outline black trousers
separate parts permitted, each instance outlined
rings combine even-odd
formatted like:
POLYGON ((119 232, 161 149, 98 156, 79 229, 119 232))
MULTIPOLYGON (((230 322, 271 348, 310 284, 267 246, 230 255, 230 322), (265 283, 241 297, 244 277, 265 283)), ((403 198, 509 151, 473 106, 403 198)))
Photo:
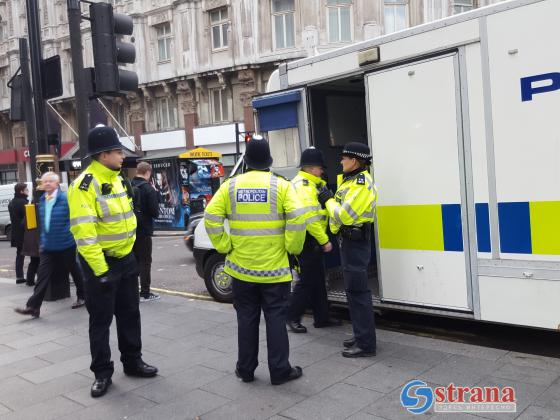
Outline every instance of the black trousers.
POLYGON ((375 323, 372 299, 372 294, 368 284, 368 277, 367 270, 371 255, 371 239, 368 235, 368 238, 360 241, 353 241, 347 238, 341 238, 341 252, 342 268, 353 331, 358 347, 366 351, 374 351, 376 348, 376 342, 375 323))
POLYGON ((266 324, 269 369, 271 380, 283 380, 289 375, 291 368, 289 361, 289 343, 286 325, 286 310, 288 297, 290 290, 290 282, 274 283, 254 283, 233 279, 232 285, 234 305, 237 313, 238 327, 238 356, 237 369, 244 378, 252 375, 258 364, 259 336, 259 328, 261 309, 264 313, 266 324))
POLYGON ((152 238, 153 237, 137 233, 136 240, 133 249, 133 251, 137 261, 139 269, 140 285, 140 294, 147 294, 150 292, 151 278, 152 250, 152 238))
MULTIPOLYGON (((23 245, 16 248, 16 257, 15 264, 16 278, 19 279, 24 278, 24 263, 25 257, 22 252, 23 245)), ((28 266, 26 278, 27 283, 34 283, 38 268, 39 264, 39 257, 30 257, 30 262, 28 266)))
POLYGON ((15 270, 17 279, 21 279, 24 278, 24 269, 23 271, 25 257, 22 253, 22 246, 18 246, 16 249, 15 270))
POLYGON ((288 319, 291 321, 300 322, 303 314, 309 306, 313 311, 314 323, 317 327, 323 325, 329 321, 329 309, 327 297, 326 282, 326 273, 322 248, 318 245, 317 241, 308 235, 302 253, 297 257, 300 267, 299 280, 295 285, 294 289, 291 296, 288 312, 288 319))
POLYGON ((76 256, 76 247, 74 246, 61 251, 44 251, 40 253, 37 278, 37 282, 35 286, 33 295, 27 300, 27 306, 36 309, 40 308, 44 299, 46 291, 57 266, 63 265, 71 275, 76 286, 77 298, 84 299, 83 280, 82 273, 78 266, 76 256))
POLYGON ((40 259, 39 257, 30 257, 30 261, 28 265, 26 276, 26 283, 31 284, 35 282, 35 278, 37 274, 39 265, 40 259))
POLYGON ((96 378, 110 378, 114 371, 114 366, 111 360, 111 351, 109 341, 110 326, 114 315, 116 319, 118 341, 118 345, 121 355, 120 361, 126 366, 135 366, 141 359, 141 324, 139 306, 138 275, 135 256, 131 253, 122 259, 106 257, 112 281, 108 284, 102 285, 85 260, 80 255, 79 260, 85 276, 85 284, 86 305, 89 315, 89 335, 92 360, 90 367, 96 378))

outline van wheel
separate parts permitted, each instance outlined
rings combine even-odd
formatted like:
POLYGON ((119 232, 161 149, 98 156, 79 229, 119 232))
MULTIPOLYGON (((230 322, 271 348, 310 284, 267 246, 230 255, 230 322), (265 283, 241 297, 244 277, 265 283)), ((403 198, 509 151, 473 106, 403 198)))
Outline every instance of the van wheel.
POLYGON ((11 226, 7 226, 5 229, 5 233, 7 241, 10 242, 11 242, 11 237, 12 233, 11 230, 11 226))
POLYGON ((229 303, 233 302, 232 283, 232 278, 224 271, 225 257, 221 254, 216 253, 209 256, 204 266, 204 279, 206 287, 211 296, 218 302, 229 303))

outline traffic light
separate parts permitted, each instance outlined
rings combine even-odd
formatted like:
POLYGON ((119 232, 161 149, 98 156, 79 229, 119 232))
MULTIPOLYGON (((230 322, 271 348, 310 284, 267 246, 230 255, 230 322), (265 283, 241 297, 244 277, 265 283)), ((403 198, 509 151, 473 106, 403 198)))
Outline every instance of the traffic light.
POLYGON ((108 3, 91 3, 90 8, 90 14, 94 60, 95 94, 113 96, 136 90, 138 86, 138 77, 136 73, 119 68, 119 63, 134 63, 136 56, 134 44, 122 42, 120 38, 123 35, 133 35, 133 21, 131 17, 123 14, 113 13, 113 6, 108 3))

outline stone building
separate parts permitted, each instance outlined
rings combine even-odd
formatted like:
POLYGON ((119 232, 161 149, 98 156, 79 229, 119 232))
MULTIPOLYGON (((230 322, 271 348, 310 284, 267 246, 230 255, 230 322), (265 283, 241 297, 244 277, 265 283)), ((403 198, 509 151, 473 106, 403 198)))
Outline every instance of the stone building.
MULTIPOLYGON (((102 100, 120 124, 115 123, 101 107, 94 107, 91 119, 116 126, 128 147, 151 154, 203 146, 223 153, 225 166, 233 164, 235 149, 235 122, 240 123, 240 130, 252 131, 254 126, 251 99, 254 95, 264 92, 270 75, 280 63, 317 54, 346 45, 484 6, 500 0, 111 0, 116 12, 132 15, 135 25, 133 40, 137 51, 136 63, 128 67, 138 73, 140 84, 138 91, 121 98, 102 100)), ((26 35, 25 0, 0 0, 0 184, 25 178, 28 173, 24 124, 9 122, 10 94, 6 84, 18 67, 18 38, 26 35)), ((50 130, 59 133, 66 152, 76 140, 76 123, 67 18, 66 0, 39 0, 41 11, 43 54, 45 58, 57 54, 61 56, 65 95, 50 101, 48 112, 50 130)), ((89 23, 83 22, 84 63, 87 68, 93 66, 89 23)), ((82 10, 86 15, 88 10, 85 2, 82 10)))

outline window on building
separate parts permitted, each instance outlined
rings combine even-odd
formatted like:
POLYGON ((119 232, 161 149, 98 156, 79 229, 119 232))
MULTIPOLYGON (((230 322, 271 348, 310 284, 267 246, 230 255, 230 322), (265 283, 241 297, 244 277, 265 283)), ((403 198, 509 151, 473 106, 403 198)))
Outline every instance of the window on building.
POLYGON ((352 41, 352 0, 327 0, 328 26, 329 42, 348 42, 352 41))
POLYGON ((453 2, 453 13, 456 14, 466 12, 472 10, 474 6, 474 1, 472 0, 456 0, 454 1, 453 2))
POLYGON ((272 0, 272 4, 273 24, 275 48, 278 49, 294 47, 295 43, 295 26, 294 22, 295 0, 272 0))
POLYGON ((228 30, 229 26, 228 9, 226 8, 221 8, 210 12, 211 29, 212 37, 212 49, 215 50, 223 49, 228 47, 228 30))
POLYGON ((1 171, 0 174, 0 184, 4 185, 18 182, 18 174, 17 170, 10 170, 6 171, 1 171))
POLYGON ((115 117, 119 124, 127 131, 128 131, 128 123, 127 110, 125 106, 121 104, 117 104, 115 107, 115 117))
POLYGON ((223 89, 215 89, 211 91, 211 102, 213 121, 218 122, 229 121, 228 102, 227 91, 223 89))
POLYGON ((156 104, 156 121, 158 130, 165 130, 169 129, 176 128, 177 124, 176 111, 176 105, 171 99, 166 97, 162 97, 157 99, 156 104))
POLYGON ((404 29, 408 27, 408 0, 384 0, 384 9, 385 29, 385 33, 390 33, 398 31, 404 29))
POLYGON ((171 30, 171 26, 169 22, 168 22, 155 26, 157 42, 158 46, 158 62, 170 61, 171 57, 171 43, 172 37, 171 30))
POLYGON ((0 70, 0 97, 9 97, 9 90, 7 86, 7 85, 9 78, 9 67, 7 66, 5 67, 1 67, 0 70))

